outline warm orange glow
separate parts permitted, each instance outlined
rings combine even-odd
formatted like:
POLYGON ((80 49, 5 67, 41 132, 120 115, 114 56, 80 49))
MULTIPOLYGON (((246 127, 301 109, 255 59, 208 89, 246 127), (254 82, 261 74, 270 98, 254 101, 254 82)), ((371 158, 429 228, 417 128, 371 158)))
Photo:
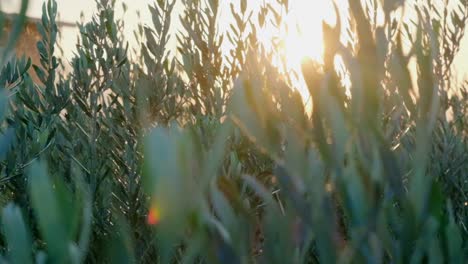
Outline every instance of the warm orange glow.
POLYGON ((150 225, 156 225, 160 222, 161 218, 161 216, 159 208, 157 206, 153 205, 149 210, 147 217, 147 223, 150 225))
MULTIPOLYGON (((336 20, 336 15, 333 6, 333 0, 323 0, 319 1, 305 0, 290 1, 290 6, 289 13, 283 17, 283 21, 284 27, 278 32, 274 33, 268 32, 265 39, 272 36, 280 39, 281 44, 279 48, 282 55, 281 59, 285 62, 287 69, 299 73, 301 72, 301 64, 307 57, 320 63, 323 59, 324 48, 322 30, 322 21, 335 26, 336 20)), ((292 80, 298 82, 296 86, 304 99, 304 101, 307 101, 309 94, 302 78, 297 79, 299 80, 292 80)), ((341 12, 347 9, 346 0, 335 0, 341 12)))
POLYGON ((318 61, 322 60, 323 49, 322 32, 322 21, 327 21, 329 24, 334 19, 333 8, 330 1, 322 1, 296 0, 291 3, 290 13, 286 17, 285 22, 289 30, 283 35, 287 59, 289 65, 294 68, 299 67, 303 59, 307 57, 318 61))

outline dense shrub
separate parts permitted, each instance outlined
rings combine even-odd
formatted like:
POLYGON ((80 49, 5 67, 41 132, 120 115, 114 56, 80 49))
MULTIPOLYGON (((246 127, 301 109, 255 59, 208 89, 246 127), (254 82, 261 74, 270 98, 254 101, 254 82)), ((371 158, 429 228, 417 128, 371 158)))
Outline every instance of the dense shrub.
POLYGON ((441 6, 429 1, 349 1, 349 28, 338 14, 336 26, 323 25, 325 47, 323 63, 306 60, 302 66, 302 74, 312 99, 311 115, 298 91, 298 84, 275 58, 286 60, 279 45, 270 49, 258 36, 265 27, 281 27, 282 14, 288 12, 288 0, 267 1, 257 10, 252 10, 245 0, 230 6, 234 19, 226 31, 219 27, 220 1, 181 0, 183 10, 179 18, 174 17, 175 1, 157 1, 149 7, 152 25, 139 25, 136 35, 141 45, 135 49, 130 48, 123 33, 124 21, 114 16, 115 1, 99 0, 94 18, 79 26, 80 36, 68 71, 62 71, 62 60, 57 57, 57 4, 50 0, 43 6, 43 16, 38 26, 42 39, 37 44, 41 64, 33 66, 29 58, 10 58, 11 51, 24 23, 27 0, 23 5, 0 60, 2 123, 0 172, 1 232, 1 262, 22 263, 140 262, 175 263, 464 263, 468 258, 468 167, 467 116, 468 84, 453 84, 453 61, 459 49, 468 17, 468 3, 463 0, 447 1, 441 6), (414 19, 407 23, 402 18, 404 9, 415 13, 414 19), (383 23, 377 23, 374 12, 381 12, 383 23), (173 29, 174 19, 180 19, 181 29, 173 29), (350 43, 340 41, 344 31, 349 37, 350 43), (35 83, 30 75, 31 70, 39 77, 35 83), (336 57, 344 61, 339 69, 336 57), (231 50, 224 52, 226 40, 231 50))

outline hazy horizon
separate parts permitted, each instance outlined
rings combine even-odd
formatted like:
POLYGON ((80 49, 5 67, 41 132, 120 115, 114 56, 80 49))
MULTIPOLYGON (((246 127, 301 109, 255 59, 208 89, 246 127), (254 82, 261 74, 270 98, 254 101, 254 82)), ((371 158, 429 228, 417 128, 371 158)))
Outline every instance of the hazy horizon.
MULTIPOLYGON (((296 36, 288 36, 289 43, 287 44, 290 50, 288 54, 291 63, 296 68, 301 59, 306 56, 318 59, 322 51, 321 36, 321 21, 325 19, 326 21, 335 20, 331 17, 333 13, 329 0, 316 1, 314 5, 320 5, 319 8, 314 8, 312 15, 307 15, 307 9, 311 4, 305 0, 291 1, 292 11, 292 15, 288 18, 288 22, 302 24, 308 26, 303 31, 309 31, 311 34, 301 38, 296 36), (308 51, 304 51, 307 47, 311 47, 308 51)), ((130 42, 132 42, 133 36, 133 31, 138 23, 137 11, 141 12, 141 20, 144 24, 147 23, 151 24, 151 17, 146 6, 155 2, 152 0, 122 0, 117 2, 116 11, 118 17, 123 14, 122 5, 118 2, 123 2, 127 4, 128 9, 125 15, 126 30, 125 32, 130 42)), ((95 9, 95 0, 82 0, 78 1, 56 0, 59 7, 59 20, 65 22, 69 22, 73 23, 81 20, 81 14, 83 14, 85 21, 90 19, 95 9)), ((454 63, 454 75, 458 82, 466 80, 468 76, 468 39, 465 37, 462 42, 460 51, 454 63)), ((79 32, 76 28, 63 28, 62 35, 61 45, 64 50, 64 57, 69 60, 73 54, 77 36, 79 32)), ((30 0, 27 16, 34 18, 40 18, 42 11, 42 4, 47 0, 30 0)), ((230 17, 230 11, 228 7, 230 3, 236 3, 239 1, 233 0, 223 1, 221 9, 223 19, 220 19, 221 28, 227 28, 230 17)), ((2 0, 2 10, 9 13, 14 13, 18 8, 20 0, 2 0)), ((269 37, 270 32, 265 32, 265 38, 269 37)), ((342 4, 348 1, 342 0, 337 1, 342 4)), ((342 6, 340 12, 344 12, 345 7, 342 6)), ((249 2, 250 5, 255 4, 249 2)))

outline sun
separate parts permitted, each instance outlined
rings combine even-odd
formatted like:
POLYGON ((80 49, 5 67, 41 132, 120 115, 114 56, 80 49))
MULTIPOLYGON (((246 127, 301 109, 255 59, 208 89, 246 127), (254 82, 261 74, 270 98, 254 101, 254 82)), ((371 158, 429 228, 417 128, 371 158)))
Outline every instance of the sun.
MULTIPOLYGON (((282 32, 284 59, 289 69, 298 73, 301 71, 301 65, 304 60, 308 58, 321 63, 323 59, 324 46, 323 41, 322 23, 325 22, 332 25, 336 25, 336 15, 333 6, 333 0, 296 0, 290 2, 290 9, 284 20, 286 30, 282 32)), ((297 86, 299 91, 305 100, 307 100, 308 94, 304 81, 300 78, 297 82, 301 82, 297 86)), ((336 3, 339 7, 344 8, 345 0, 337 0, 336 3)))
POLYGON ((321 29, 324 16, 319 10, 324 10, 328 9, 327 1, 317 1, 297 0, 291 3, 290 11, 286 16, 284 23, 286 24, 286 30, 283 34, 286 58, 290 66, 300 66, 301 61, 306 57, 309 57, 315 60, 321 60, 321 55, 323 52, 322 29, 321 29))

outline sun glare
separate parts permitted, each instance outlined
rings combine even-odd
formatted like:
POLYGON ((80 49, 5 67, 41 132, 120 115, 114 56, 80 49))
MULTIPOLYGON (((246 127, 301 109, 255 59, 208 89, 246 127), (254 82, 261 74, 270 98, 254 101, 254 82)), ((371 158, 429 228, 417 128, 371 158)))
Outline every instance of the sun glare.
MULTIPOLYGON (((334 26, 336 23, 336 15, 333 6, 333 0, 323 0, 319 1, 307 0, 296 0, 290 2, 289 13, 283 17, 283 29, 275 34, 270 32, 267 33, 266 40, 273 36, 271 34, 280 39, 281 44, 279 48, 283 60, 288 71, 293 71, 297 73, 301 73, 301 64, 306 59, 311 59, 321 63, 323 59, 324 46, 323 42, 322 21, 334 26)), ((299 79, 293 81, 297 82, 296 86, 306 102, 310 97, 305 84, 300 74, 298 74, 299 79)), ((344 9, 344 0, 338 0, 336 2, 340 11, 344 9)))
POLYGON ((314 60, 321 61, 324 48, 322 38, 322 21, 333 24, 334 16, 332 11, 333 7, 329 1, 296 0, 291 5, 290 11, 285 20, 288 30, 284 34, 285 55, 289 66, 293 68, 298 68, 304 58, 310 58, 314 60))

